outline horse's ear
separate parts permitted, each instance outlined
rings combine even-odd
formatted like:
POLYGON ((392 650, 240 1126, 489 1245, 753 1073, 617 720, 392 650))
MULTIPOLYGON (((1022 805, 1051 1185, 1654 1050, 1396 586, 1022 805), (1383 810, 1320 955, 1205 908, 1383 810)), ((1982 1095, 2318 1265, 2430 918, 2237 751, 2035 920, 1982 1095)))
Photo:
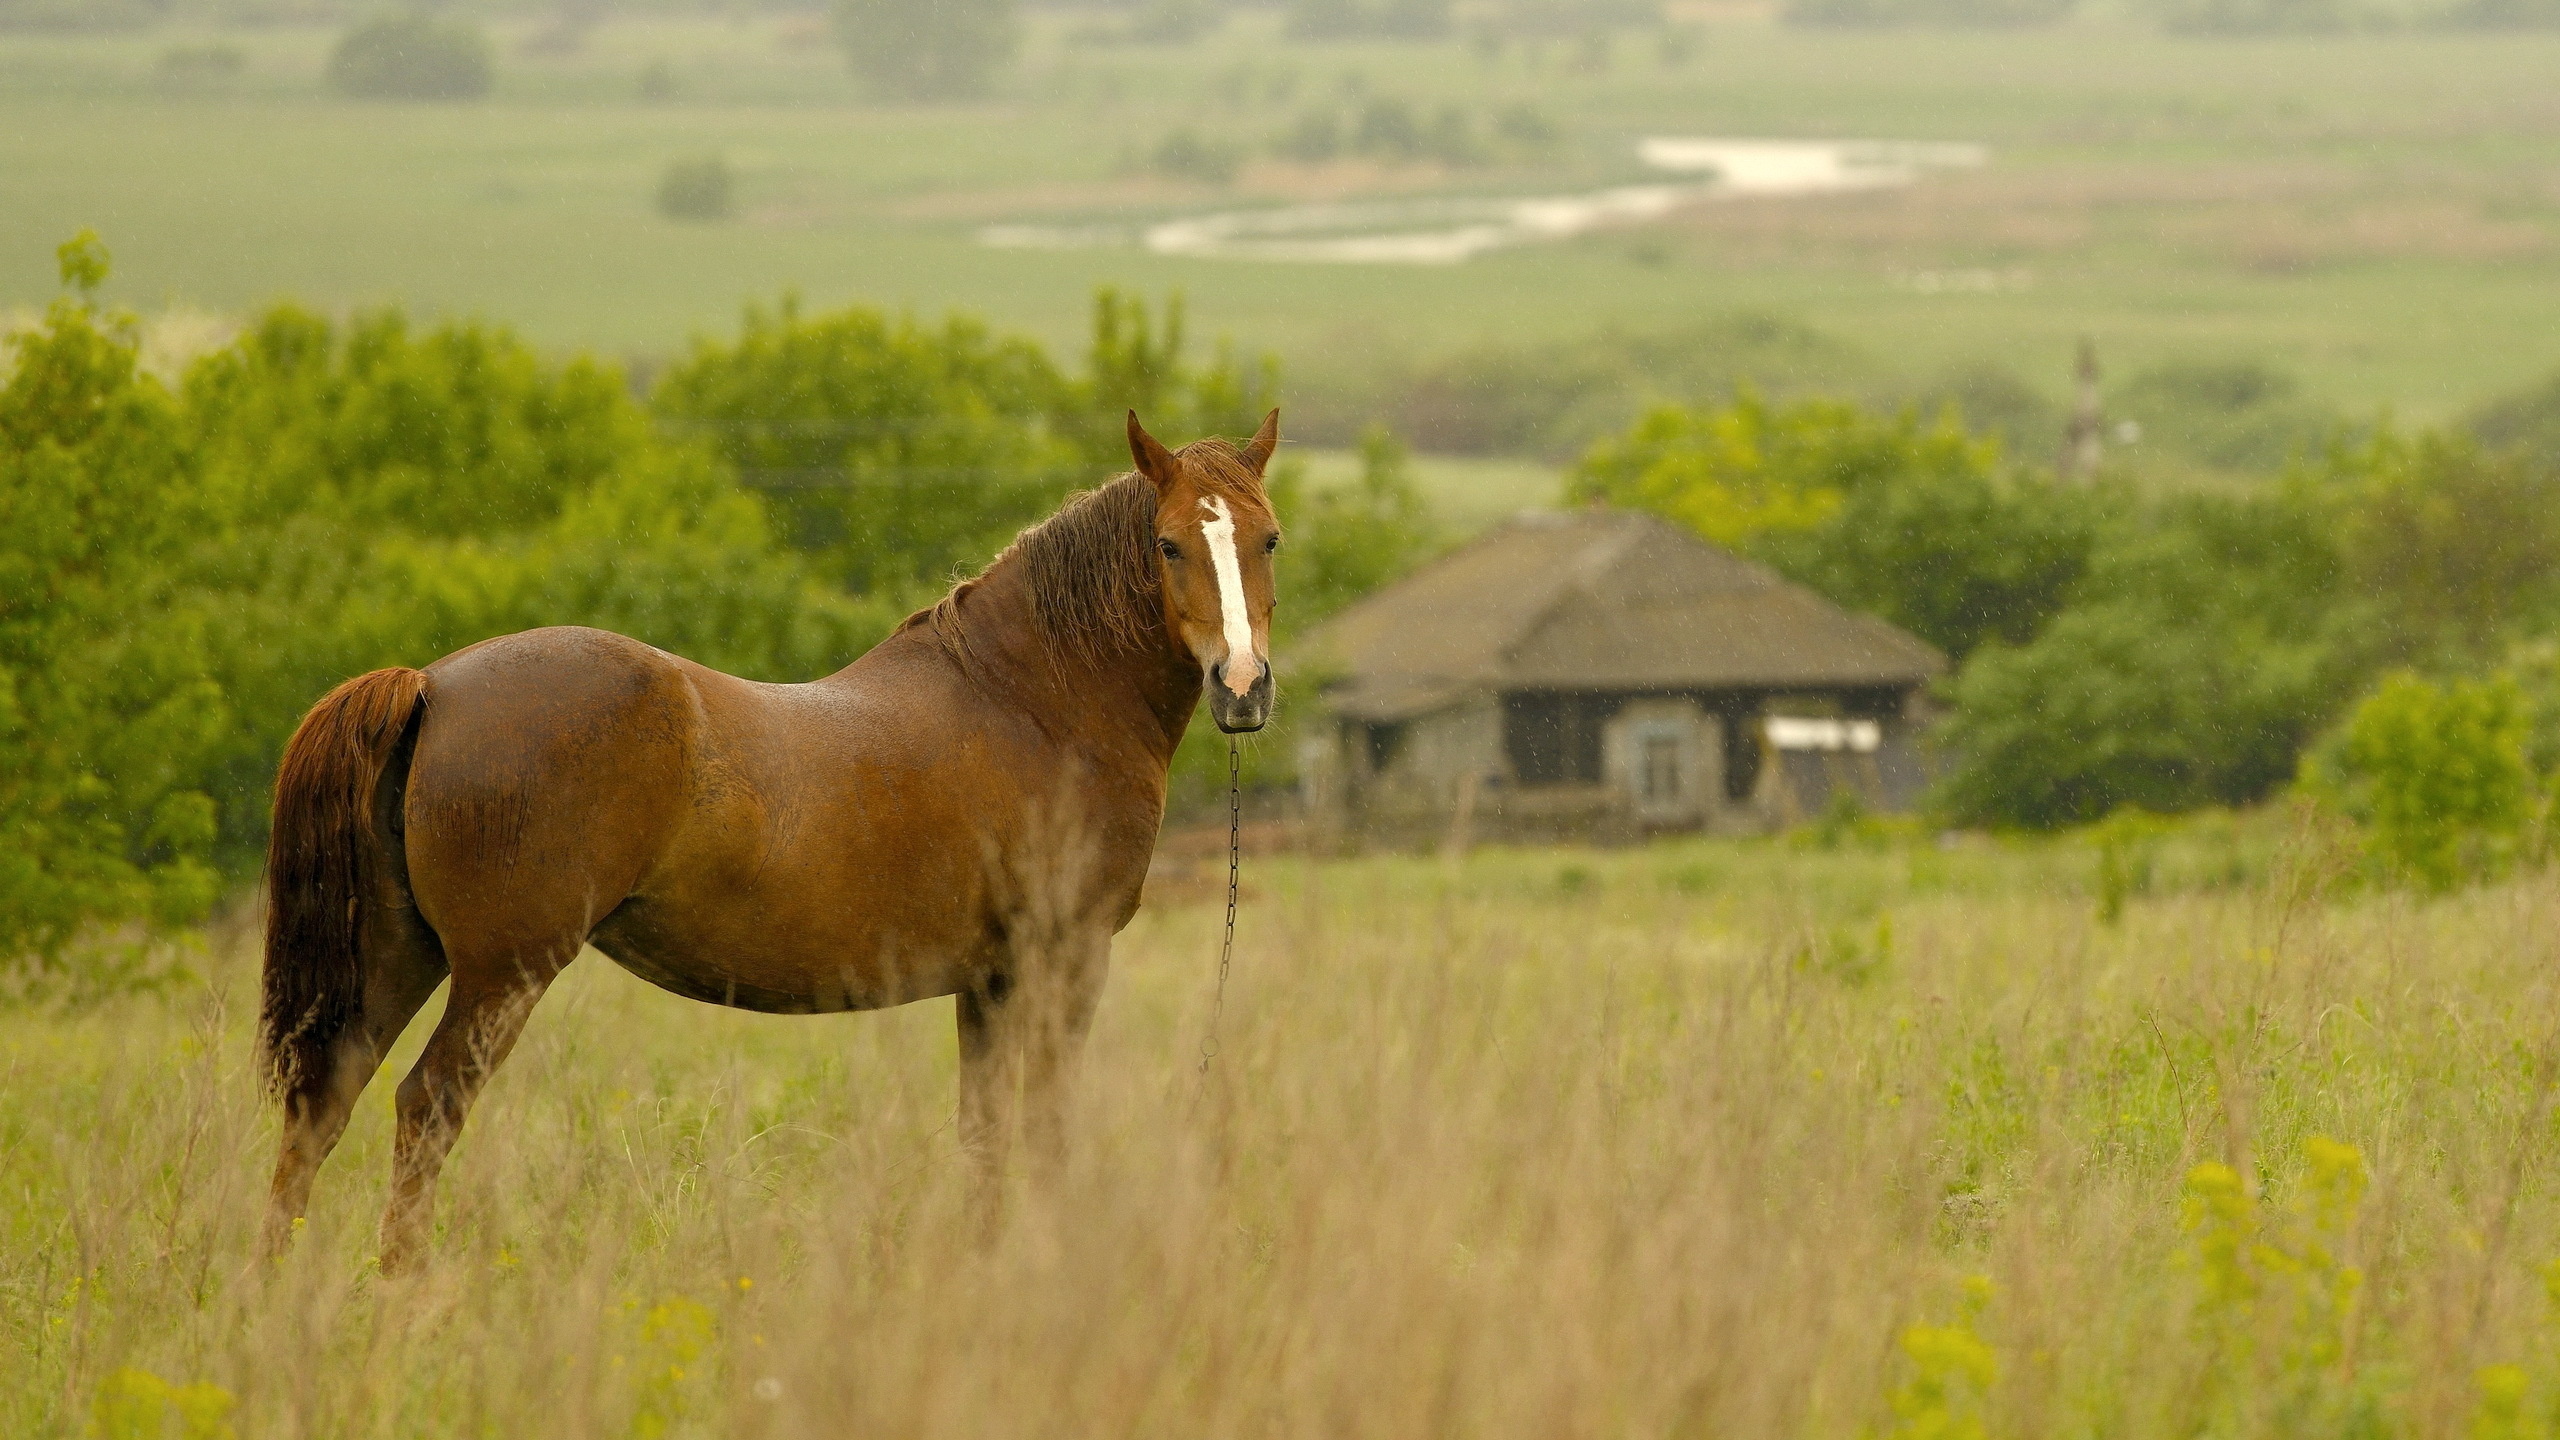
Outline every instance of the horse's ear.
POLYGON ((1133 408, 1128 412, 1127 425, 1128 437, 1134 462, 1138 471, 1146 475, 1161 492, 1173 485, 1177 477, 1178 467, 1174 458, 1141 424, 1133 408))
POLYGON ((1276 407, 1267 414, 1255 435, 1242 449, 1241 457, 1258 478, 1262 476, 1279 442, 1279 411, 1276 407))

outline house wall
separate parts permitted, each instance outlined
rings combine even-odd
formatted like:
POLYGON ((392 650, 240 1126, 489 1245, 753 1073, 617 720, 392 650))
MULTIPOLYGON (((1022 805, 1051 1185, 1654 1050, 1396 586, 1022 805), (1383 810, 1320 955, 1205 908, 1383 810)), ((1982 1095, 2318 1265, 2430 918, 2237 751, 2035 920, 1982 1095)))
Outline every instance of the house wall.
POLYGON ((1775 697, 1743 692, 1689 694, 1581 693, 1560 707, 1553 697, 1476 696, 1384 731, 1359 722, 1338 721, 1302 752, 1303 797, 1318 832, 1336 842, 1428 847, 1454 840, 1624 842, 1652 833, 1691 830, 1747 834, 1820 816, 1835 786, 1854 787, 1872 808, 1902 809, 1915 802, 1928 780, 1918 720, 1897 693, 1775 697), (1821 713, 1821 709, 1881 719, 1881 746, 1872 754, 1773 753, 1757 728, 1762 713, 1821 713), (1550 723, 1557 714, 1596 733, 1597 774, 1572 774, 1549 783, 1523 784, 1516 769, 1523 747, 1518 725, 1550 723), (1642 799, 1644 740, 1667 734, 1679 740, 1680 795, 1669 803, 1642 799))

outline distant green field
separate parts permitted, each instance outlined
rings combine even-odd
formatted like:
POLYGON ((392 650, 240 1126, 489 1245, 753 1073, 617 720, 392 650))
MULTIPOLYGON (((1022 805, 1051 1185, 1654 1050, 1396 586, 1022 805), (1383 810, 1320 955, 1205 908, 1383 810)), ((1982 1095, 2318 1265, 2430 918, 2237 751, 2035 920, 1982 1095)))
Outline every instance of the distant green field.
POLYGON ((648 358, 731 324, 740 302, 796 288, 811 300, 974 311, 1075 352, 1096 283, 1188 294, 1196 330, 1276 350, 1299 375, 1498 338, 1522 343, 1751 307, 1806 320, 1914 378, 1987 361, 2059 391, 2075 337, 2094 335, 2116 372, 2167 358, 2241 358, 2278 363, 2339 404, 2429 419, 2560 366, 2560 36, 2392 35, 2205 41, 2093 26, 2008 34, 1830 34, 1738 21, 1709 26, 1693 59, 1666 67, 1648 36, 1623 34, 1606 73, 1576 73, 1515 48, 1488 62, 1461 45, 1286 45, 1258 14, 1191 48, 1075 47, 1047 15, 999 99, 940 109, 866 107, 812 18, 614 22, 564 59, 525 54, 529 26, 503 30, 499 95, 461 106, 356 105, 320 93, 326 32, 263 29, 218 37, 246 52, 244 73, 210 88, 172 89, 154 78, 162 50, 206 36, 0 37, 0 310, 37 307, 51 294, 50 245, 88 224, 115 247, 121 299, 234 312, 286 295, 329 309, 386 301, 507 320, 546 344, 648 358), (1436 267, 1279 264, 1152 257, 1133 250, 991 251, 973 238, 990 221, 1153 217, 1326 193, 1539 193, 1637 178, 1634 142, 1651 133, 1942 139, 1988 143, 1990 165, 1863 197, 1715 204, 1671 222, 1436 267), (1430 107, 1535 101, 1563 125, 1565 146, 1550 164, 1452 174, 1253 162, 1224 190, 1133 173, 1173 128, 1259 146, 1305 108, 1357 88, 1430 107), (649 197, 671 158, 720 150, 741 170, 741 215, 708 226, 660 219, 649 197), (659 60, 678 78, 676 99, 644 104, 637 76, 659 60))
MULTIPOLYGON (((1563 476, 1553 467, 1528 460, 1420 455, 1413 460, 1413 479, 1437 517, 1459 535, 1471 534, 1521 511, 1554 506, 1559 498, 1563 476)), ((1354 451, 1291 446, 1288 455, 1306 466, 1309 483, 1320 488, 1349 483, 1359 474, 1360 460, 1354 451)))

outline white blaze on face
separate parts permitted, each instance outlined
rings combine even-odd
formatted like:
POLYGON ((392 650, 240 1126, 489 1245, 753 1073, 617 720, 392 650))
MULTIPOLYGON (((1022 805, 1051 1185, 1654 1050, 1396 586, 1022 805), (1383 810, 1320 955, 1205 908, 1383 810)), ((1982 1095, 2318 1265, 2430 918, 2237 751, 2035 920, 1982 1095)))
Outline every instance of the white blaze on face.
POLYGON ((1259 662, 1254 650, 1250 618, 1244 594, 1239 557, 1235 545, 1235 524, 1224 498, 1208 497, 1199 502, 1210 517, 1201 524, 1218 584, 1223 632, 1228 654, 1223 675, 1227 687, 1237 695, 1244 695, 1259 676, 1259 662))

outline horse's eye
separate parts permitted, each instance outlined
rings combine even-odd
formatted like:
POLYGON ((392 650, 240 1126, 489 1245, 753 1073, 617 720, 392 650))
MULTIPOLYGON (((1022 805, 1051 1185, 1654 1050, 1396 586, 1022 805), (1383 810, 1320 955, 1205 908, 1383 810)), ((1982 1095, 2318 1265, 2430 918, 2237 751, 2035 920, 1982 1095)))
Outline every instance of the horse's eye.
POLYGON ((1275 553, 1280 544, 1280 537, 1276 533, 1267 539, 1264 548, 1266 555, 1275 553))
POLYGON ((1181 550, 1174 541, 1167 539, 1160 539, 1158 543, 1159 551, 1167 561, 1179 561, 1182 557, 1181 550))

